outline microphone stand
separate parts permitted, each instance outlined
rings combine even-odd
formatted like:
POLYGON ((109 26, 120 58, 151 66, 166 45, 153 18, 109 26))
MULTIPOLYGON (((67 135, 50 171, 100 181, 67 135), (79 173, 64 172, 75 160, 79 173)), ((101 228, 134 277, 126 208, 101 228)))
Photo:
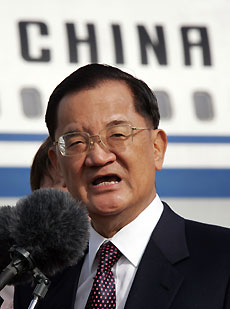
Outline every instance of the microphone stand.
MULTIPOLYGON (((0 273, 0 291, 16 276, 22 273, 30 272, 32 277, 34 277, 35 281, 37 284, 33 292, 34 297, 30 304, 28 309, 34 309, 40 299, 44 298, 47 292, 50 285, 50 280, 36 267, 33 259, 29 252, 22 248, 18 247, 12 246, 9 251, 12 262, 0 273)), ((3 300, 0 296, 0 309, 3 302, 3 300)))
POLYGON ((12 260, 11 262, 0 274, 0 291, 18 274, 22 273, 26 271, 29 271, 34 268, 34 263, 32 258, 29 252, 22 248, 12 246, 9 251, 12 260))
POLYGON ((39 300, 44 298, 47 292, 51 282, 50 281, 38 268, 34 268, 33 273, 33 277, 34 277, 37 284, 33 292, 34 297, 29 306, 28 309, 34 309, 36 306, 39 300))

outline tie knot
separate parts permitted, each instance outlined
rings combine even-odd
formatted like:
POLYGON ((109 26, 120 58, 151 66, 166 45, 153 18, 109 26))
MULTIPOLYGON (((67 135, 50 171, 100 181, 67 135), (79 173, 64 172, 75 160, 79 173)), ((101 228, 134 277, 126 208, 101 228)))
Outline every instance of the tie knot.
POLYGON ((103 271, 109 271, 122 255, 118 248, 109 241, 101 245, 100 250, 99 248, 100 262, 101 268, 105 270, 103 271))

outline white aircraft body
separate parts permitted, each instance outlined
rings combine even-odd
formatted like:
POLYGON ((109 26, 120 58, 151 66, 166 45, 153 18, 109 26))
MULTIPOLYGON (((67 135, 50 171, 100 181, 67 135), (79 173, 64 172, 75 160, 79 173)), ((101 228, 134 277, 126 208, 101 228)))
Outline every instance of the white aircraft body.
POLYGON ((41 143, 47 135, 44 116, 49 96, 54 88, 62 79, 82 65, 93 62, 105 63, 116 66, 144 80, 155 92, 159 101, 161 116, 160 127, 165 130, 168 136, 168 147, 163 170, 157 174, 157 190, 162 199, 168 201, 175 210, 189 218, 230 227, 230 55, 230 2, 226 0, 178 0, 174 1, 166 0, 157 1, 153 0, 133 1, 134 0, 100 1, 49 0, 31 1, 2 0, 0 4, 0 167, 0 205, 14 205, 17 199, 30 193, 29 178, 29 170, 33 157, 41 143))

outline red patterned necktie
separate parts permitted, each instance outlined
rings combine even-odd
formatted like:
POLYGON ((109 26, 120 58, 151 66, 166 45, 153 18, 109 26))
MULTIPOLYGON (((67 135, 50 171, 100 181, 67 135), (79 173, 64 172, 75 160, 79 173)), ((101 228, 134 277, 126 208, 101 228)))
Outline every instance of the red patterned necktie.
POLYGON ((121 252, 110 242, 105 242, 100 248, 98 252, 100 257, 99 264, 95 278, 93 284, 85 309, 110 308, 116 308, 116 295, 115 282, 113 274, 111 269, 121 256, 121 252))

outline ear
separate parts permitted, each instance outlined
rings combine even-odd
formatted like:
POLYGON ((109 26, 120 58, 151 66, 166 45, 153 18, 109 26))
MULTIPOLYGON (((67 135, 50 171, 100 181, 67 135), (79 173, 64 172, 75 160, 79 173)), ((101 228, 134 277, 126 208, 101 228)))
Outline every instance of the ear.
POLYGON ((58 169, 58 161, 56 151, 54 148, 55 147, 51 147, 48 151, 48 156, 52 165, 55 170, 58 169))
POLYGON ((48 152, 48 155, 52 165, 55 170, 58 174, 62 176, 62 174, 60 166, 58 161, 57 154, 55 148, 50 148, 48 152))
POLYGON ((165 132, 164 131, 160 129, 157 129, 153 131, 153 140, 154 154, 155 168, 158 172, 159 171, 163 168, 162 167, 167 146, 167 136, 165 132))
POLYGON ((58 183, 59 183, 61 187, 66 187, 66 186, 62 172, 58 161, 56 150, 54 148, 50 148, 48 152, 48 155, 51 162, 52 166, 54 169, 59 180, 58 183))

